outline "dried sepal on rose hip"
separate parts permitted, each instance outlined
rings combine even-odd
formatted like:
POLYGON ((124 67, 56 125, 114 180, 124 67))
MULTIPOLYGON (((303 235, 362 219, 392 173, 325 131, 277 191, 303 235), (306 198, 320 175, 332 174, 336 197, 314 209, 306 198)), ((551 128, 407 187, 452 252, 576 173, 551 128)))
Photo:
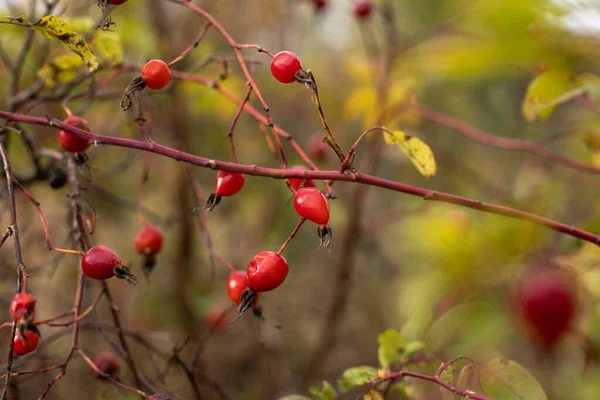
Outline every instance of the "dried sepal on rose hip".
POLYGON ((159 90, 167 86, 171 79, 171 73, 168 64, 161 60, 157 59, 154 59, 147 62, 142 69, 141 75, 132 80, 124 92, 121 102, 121 107, 123 111, 127 111, 134 103, 134 97, 135 93, 140 91, 147 87, 154 90, 159 90))
POLYGON ((329 247, 331 243, 332 231, 331 227, 328 224, 330 217, 330 212, 327 198, 318 188, 307 188, 305 187, 298 190, 295 195, 294 200, 294 206, 296 211, 300 216, 318 224, 318 235, 321 241, 320 247, 322 246, 329 247))
POLYGON ((93 279, 102 280, 108 279, 114 276, 120 279, 124 279, 131 284, 137 284, 138 282, 137 278, 132 274, 126 266, 122 265, 121 260, 113 250, 103 245, 98 245, 89 249, 83 256, 81 266, 85 275, 93 279))
POLYGON ((112 26, 117 25, 113 21, 110 12, 110 6, 122 5, 128 1, 126 0, 97 0, 98 6, 102 12, 103 17, 100 23, 95 29, 100 28, 105 31, 109 31, 112 26))
POLYGON ((215 185, 215 192, 210 195, 205 207, 208 211, 212 211, 221 201, 223 197, 227 197, 235 195, 243 188, 245 181, 245 176, 239 173, 223 171, 218 171, 216 176, 215 185))

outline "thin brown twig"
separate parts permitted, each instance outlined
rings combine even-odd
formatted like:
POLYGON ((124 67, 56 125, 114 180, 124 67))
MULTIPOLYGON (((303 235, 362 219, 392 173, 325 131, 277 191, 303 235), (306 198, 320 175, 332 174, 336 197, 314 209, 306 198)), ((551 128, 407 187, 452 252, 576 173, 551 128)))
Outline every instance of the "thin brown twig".
POLYGON ((212 25, 212 22, 207 22, 202 29, 196 40, 189 46, 177 57, 167 64, 170 68, 179 62, 189 54, 193 49, 197 48, 199 44, 202 40, 209 29, 212 25))
POLYGON ((277 252, 277 254, 281 254, 289 243, 296 235, 299 230, 306 220, 306 218, 301 218, 301 219, 294 229, 286 239, 277 252))
POLYGON ((234 164, 238 162, 234 140, 234 135, 233 135, 235 127, 244 108, 246 104, 249 100, 252 92, 252 88, 249 84, 245 96, 236 113, 233 120, 231 125, 227 133, 227 136, 230 142, 231 150, 234 164))

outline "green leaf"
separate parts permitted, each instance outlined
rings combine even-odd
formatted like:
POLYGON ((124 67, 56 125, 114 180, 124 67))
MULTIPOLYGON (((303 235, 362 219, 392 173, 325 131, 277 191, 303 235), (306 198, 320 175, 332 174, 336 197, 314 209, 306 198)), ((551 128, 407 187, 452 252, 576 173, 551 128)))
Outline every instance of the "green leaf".
POLYGON ((384 397, 378 391, 371 389, 373 390, 369 390, 367 393, 366 392, 362 398, 364 400, 384 400, 384 397))
POLYGON ((481 386, 484 393, 489 396, 497 400, 547 400, 547 397, 540 383, 521 365, 511 360, 495 359, 489 363, 482 369, 481 378, 481 386))
POLYGON ((416 353, 421 350, 425 347, 424 343, 420 341, 412 341, 408 343, 407 343, 404 350, 404 356, 405 358, 409 358, 413 356, 416 353))
POLYGON ((311 386, 309 390, 311 394, 317 396, 318 400, 329 400, 333 399, 338 395, 335 389, 328 381, 323 381, 321 386, 311 386))
MULTIPOLYGON (((444 369, 440 376, 441 380, 453 386, 455 385, 456 377, 456 370, 453 365, 449 365, 448 367, 444 369)), ((454 394, 448 390, 440 386, 440 394, 443 400, 454 400, 455 398, 454 394)))
POLYGON ((90 47, 80 34, 69 30, 67 24, 62 20, 55 16, 45 16, 36 23, 29 26, 35 31, 49 38, 57 41, 63 44, 70 50, 81 57, 82 60, 90 71, 93 71, 98 68, 98 62, 90 47))
POLYGON ((591 73, 584 73, 577 76, 576 81, 582 84, 591 100, 593 101, 596 106, 600 106, 600 78, 598 75, 591 73))
POLYGON ((401 356, 406 344, 404 337, 400 332, 392 329, 389 329, 378 335, 379 348, 378 349, 378 359, 381 367, 386 368, 391 363, 401 361, 401 356))
POLYGON ((370 382, 377 377, 377 369, 369 366, 361 366, 348 369, 343 373, 342 379, 338 380, 338 384, 341 389, 346 390, 369 383, 370 382))
POLYGON ((123 61, 124 55, 122 44, 119 36, 115 32, 105 31, 101 31, 97 33, 95 44, 98 51, 99 56, 103 59, 115 64, 119 63, 123 61))
POLYGON ((82 65, 82 61, 81 58, 74 54, 68 54, 60 56, 45 64, 37 71, 37 75, 44 80, 46 87, 51 87, 57 83, 67 83, 74 79, 77 75, 82 65))
POLYGON ((584 89, 574 84, 568 71, 560 69, 554 69, 542 73, 532 80, 528 86, 522 105, 522 112, 527 121, 532 122, 537 118, 546 119, 551 113, 557 104, 563 103, 584 93, 584 89))
POLYGON ((459 374, 457 379, 456 386, 459 390, 468 390, 476 392, 481 392, 479 381, 479 377, 476 369, 474 364, 470 363, 463 367, 459 374))
POLYGON ((417 169, 423 176, 428 177, 434 176, 436 173, 436 163, 433 152, 429 146, 420 139, 406 134, 401 131, 396 131, 391 134, 387 132, 384 132, 384 138, 387 144, 391 145, 396 144, 401 150, 411 161, 417 169))

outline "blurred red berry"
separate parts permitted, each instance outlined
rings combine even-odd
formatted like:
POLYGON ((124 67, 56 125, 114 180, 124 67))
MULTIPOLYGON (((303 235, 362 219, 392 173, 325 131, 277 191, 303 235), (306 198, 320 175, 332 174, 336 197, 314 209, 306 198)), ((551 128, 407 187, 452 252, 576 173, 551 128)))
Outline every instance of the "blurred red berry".
POLYGON ((142 255, 149 256, 153 256, 160 252, 163 244, 163 237, 162 232, 155 226, 151 225, 147 225, 134 237, 134 245, 136 252, 142 255))
POLYGON ((12 317, 14 321, 25 320, 30 320, 34 318, 36 298, 26 293, 17 293, 13 298, 10 304, 10 312, 12 317))
MULTIPOLYGON (((109 375, 115 379, 118 375, 120 370, 120 366, 119 362, 117 358, 113 353, 108 352, 104 352, 98 354, 93 360, 94 363, 102 373, 109 375)), ((103 377, 99 375, 99 377, 103 377)))
MULTIPOLYGON (((83 138, 61 129, 57 134, 57 139, 61 147, 66 151, 73 153, 83 152, 89 148, 91 144, 89 140, 85 138, 83 138)), ((63 123, 88 131, 89 131, 89 127, 86 121, 82 118, 72 115, 63 121, 63 123)))

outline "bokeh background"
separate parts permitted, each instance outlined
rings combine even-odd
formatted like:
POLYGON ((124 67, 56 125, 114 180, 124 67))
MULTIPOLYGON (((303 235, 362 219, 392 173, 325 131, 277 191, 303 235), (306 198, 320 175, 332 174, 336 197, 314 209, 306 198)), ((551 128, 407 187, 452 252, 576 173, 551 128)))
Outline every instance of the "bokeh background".
MULTIPOLYGON (((350 366, 377 365, 377 334, 389 328, 400 330, 407 339, 423 341, 426 351, 443 361, 461 354, 483 362, 501 356, 520 362, 540 381, 551 399, 596 399, 600 393, 600 370, 582 337, 596 344, 600 328, 597 309, 600 256, 599 248, 531 224, 374 188, 368 189, 357 215, 354 184, 340 183, 333 186, 338 199, 331 202, 332 250, 319 249, 314 225, 305 225, 283 254, 290 263, 290 275, 280 288, 261 297, 264 322, 248 314, 234 324, 207 336, 211 311, 232 306, 226 294, 227 267, 217 262, 213 271, 197 214, 202 212, 182 164, 151 154, 149 177, 141 195, 142 216, 165 231, 165 247, 148 282, 144 281, 132 240, 143 221, 135 206, 143 165, 141 152, 104 146, 88 150, 91 178, 86 194, 98 213, 98 227, 91 240, 112 247, 143 281, 135 287, 114 279, 110 281, 126 327, 168 356, 175 344, 192 335, 182 357, 190 357, 199 342, 205 345, 195 373, 219 384, 231 399, 273 399, 292 393, 307 393, 310 384, 335 380, 350 366), (551 356, 539 351, 510 309, 510 292, 518 277, 532 266, 559 264, 577 276, 580 304, 575 332, 564 337, 551 356), (324 331, 341 285, 344 301, 333 330, 324 331), (346 249, 349 225, 358 229, 356 243, 346 249)), ((573 75, 599 72, 600 7, 596 1, 496 0, 377 0, 371 18, 357 22, 351 0, 333 0, 318 12, 310 0, 194 1, 212 13, 239 43, 256 43, 274 52, 286 49, 296 52, 316 76, 326 117, 342 148, 348 149, 361 132, 379 122, 427 141, 437 158, 438 174, 425 179, 395 147, 385 146, 377 133, 359 146, 355 166, 392 180, 526 210, 600 233, 599 177, 570 169, 526 153, 484 146, 398 106, 417 102, 448 114, 493 135, 536 141, 570 158, 591 164, 600 160, 588 144, 600 125, 597 109, 572 101, 558 106, 546 119, 526 120, 521 112, 528 85, 537 74, 555 68, 573 75)), ((224 200, 207 219, 215 251, 241 270, 253 256, 261 250, 277 250, 298 221, 284 181, 249 176, 241 194, 224 200)), ((166 90, 145 94, 143 107, 151 116, 152 136, 157 142, 210 158, 231 161, 226 134, 238 106, 215 91, 198 84, 176 81, 166 90)), ((173 59, 196 38, 205 22, 197 15, 169 1, 132 0, 112 10, 117 29, 110 40, 121 42, 124 62, 140 65, 153 58, 173 59)), ((38 298, 37 319, 44 319, 71 309, 78 265, 76 258, 47 252, 36 211, 19 192, 18 209, 25 259, 30 275, 29 291, 38 298)), ((323 132, 309 92, 300 85, 283 85, 271 78, 268 56, 247 49, 251 72, 269 105, 276 124, 289 132, 303 147, 323 132)), ((141 139, 132 114, 119 110, 120 95, 136 72, 124 72, 92 96, 69 100, 71 110, 87 119, 94 133, 141 139)), ((49 399, 134 399, 133 395, 96 379, 82 360, 74 358, 66 375, 49 394, 49 399)), ((70 245, 66 189, 53 190, 43 180, 27 186, 41 204, 56 246, 70 245)), ((239 163, 278 166, 256 120, 243 113, 235 131, 239 163)), ((208 58, 231 59, 233 52, 213 28, 195 50, 175 68, 217 80, 222 69, 220 63, 204 63, 208 58)), ((181 370, 174 366, 165 381, 157 379, 167 362, 134 339, 130 339, 140 368, 164 391, 192 399, 192 392, 181 370)), ((70 347, 70 330, 42 327, 42 341, 38 351, 15 362, 18 369, 30 369, 60 362, 70 347)), ((92 354, 112 348, 117 338, 109 326, 109 311, 104 301, 85 323, 80 345, 92 354)), ((100 13, 94 1, 61 1, 56 11, 77 31, 91 35, 100 13)), ((37 35, 22 73, 21 89, 39 80, 40 62, 68 54, 64 48, 37 35)), ((0 249, 2 320, 9 320, 8 305, 14 291, 14 254, 10 241, 0 249)), ((40 374, 18 378, 14 399, 35 399, 42 392, 53 375, 40 374)), ((32 166, 21 141, 12 132, 8 150, 16 173, 26 177, 32 166)), ((0 43, 9 56, 16 57, 26 32, 23 28, 1 25, 0 43)), ((243 97, 246 83, 235 61, 230 61, 224 87, 243 97)), ((21 112, 65 118, 60 102, 29 103, 21 112)), ((53 129, 26 127, 36 146, 58 149, 53 129)), ((207 197, 213 189, 215 172, 193 167, 193 176, 207 197)), ((421 399, 442 398, 436 386, 415 385, 403 395, 421 399)), ((29 15, 28 2, 2 1, 1 15, 29 15)), ((0 63, 0 103, 5 110, 9 71, 0 63)), ((0 188, 0 225, 7 226, 6 192, 0 188)), ((332 152, 316 163, 322 169, 339 169, 332 152)), ((6 329, 1 335, 0 359, 6 360, 9 335, 6 329)), ((54 77, 46 93, 56 93, 67 78, 54 77)), ((207 383, 200 380, 204 398, 219 398, 207 383)), ((299 157, 284 143, 290 164, 303 165, 299 157)), ((87 305, 100 286, 88 282, 87 305)), ((97 73, 96 83, 109 74, 110 66, 97 73)), ((418 368, 432 374, 437 362, 418 368)), ((133 382, 123 364, 122 381, 133 382)), ((89 80, 74 91, 86 93, 89 80)), ((261 109, 253 95, 250 103, 261 109)))

